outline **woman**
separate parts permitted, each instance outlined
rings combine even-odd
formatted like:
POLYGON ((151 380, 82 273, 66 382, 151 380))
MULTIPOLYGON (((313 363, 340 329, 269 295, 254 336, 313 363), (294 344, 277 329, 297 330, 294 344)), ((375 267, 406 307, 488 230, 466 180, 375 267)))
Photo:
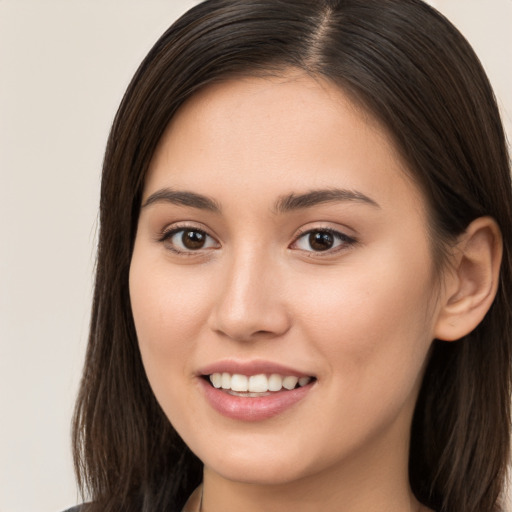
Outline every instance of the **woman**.
POLYGON ((189 11, 162 36, 140 66, 122 101, 108 142, 102 180, 99 252, 90 339, 74 425, 75 459, 79 482, 91 499, 84 511, 234 510, 498 512, 509 450, 510 393, 512 198, 506 142, 490 85, 468 43, 442 16, 419 0, 208 0, 189 11))

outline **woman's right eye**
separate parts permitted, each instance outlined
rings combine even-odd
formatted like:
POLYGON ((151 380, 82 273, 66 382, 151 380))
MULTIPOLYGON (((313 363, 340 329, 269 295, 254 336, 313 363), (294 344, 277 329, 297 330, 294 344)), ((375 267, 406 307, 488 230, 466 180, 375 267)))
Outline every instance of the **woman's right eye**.
POLYGON ((212 237, 202 230, 194 228, 177 228, 167 232, 162 236, 161 241, 165 243, 172 251, 179 253, 189 253, 209 249, 218 248, 219 246, 218 242, 212 237))

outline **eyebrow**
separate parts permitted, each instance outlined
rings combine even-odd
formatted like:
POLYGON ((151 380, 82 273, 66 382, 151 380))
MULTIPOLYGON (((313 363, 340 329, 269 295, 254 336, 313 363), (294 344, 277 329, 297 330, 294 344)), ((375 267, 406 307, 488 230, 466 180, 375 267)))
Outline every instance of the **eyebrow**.
POLYGON ((321 204, 334 202, 347 201, 359 202, 367 204, 377 208, 381 208, 379 204, 371 198, 360 192, 352 190, 333 188, 328 189, 314 190, 301 194, 289 194, 278 199, 274 208, 277 213, 284 213, 300 209, 306 209, 321 204))
MULTIPOLYGON (((379 208, 381 207, 377 202, 360 192, 353 190, 332 188, 328 189, 314 190, 299 194, 292 193, 281 197, 276 201, 273 209, 275 213, 285 213, 297 210, 310 208, 317 205, 326 203, 347 201, 360 202, 379 208)), ((141 207, 144 208, 156 203, 169 203, 210 211, 216 213, 221 213, 221 207, 215 200, 207 196, 188 191, 181 191, 168 188, 163 188, 150 195, 141 207)))
POLYGON ((210 211, 216 213, 220 213, 221 211, 220 205, 213 199, 203 195, 188 191, 180 191, 169 188, 163 188, 150 195, 141 207, 144 208, 156 203, 168 203, 210 211))

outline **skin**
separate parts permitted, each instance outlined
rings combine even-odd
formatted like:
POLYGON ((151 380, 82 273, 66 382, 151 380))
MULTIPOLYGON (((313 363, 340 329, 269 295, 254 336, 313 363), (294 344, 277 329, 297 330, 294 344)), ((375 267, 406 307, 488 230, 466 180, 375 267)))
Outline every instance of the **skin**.
POLYGON ((424 510, 411 494, 407 471, 409 434, 412 416, 427 357, 450 286, 439 286, 440 278, 434 271, 424 200, 384 129, 369 115, 354 105, 342 91, 326 81, 291 73, 283 78, 245 78, 208 86, 190 99, 178 112, 162 137, 147 175, 130 273, 131 302, 143 363, 156 398, 180 435, 205 464, 203 511, 251 511, 404 512, 424 510), (206 400, 197 373, 202 367, 226 359, 237 361, 263 360, 282 363, 317 379, 303 400, 273 418, 255 422, 238 421, 219 414, 206 400), (284 212, 276 211, 276 202, 284 196, 334 188, 356 191, 371 201, 338 199, 284 212), (208 196, 218 205, 220 212, 160 199, 146 203, 154 193, 168 188, 208 196), (328 228, 345 234, 330 251, 313 251, 304 232, 328 228), (195 250, 180 249, 181 234, 163 237, 174 228, 200 230, 208 235, 205 247, 195 250))

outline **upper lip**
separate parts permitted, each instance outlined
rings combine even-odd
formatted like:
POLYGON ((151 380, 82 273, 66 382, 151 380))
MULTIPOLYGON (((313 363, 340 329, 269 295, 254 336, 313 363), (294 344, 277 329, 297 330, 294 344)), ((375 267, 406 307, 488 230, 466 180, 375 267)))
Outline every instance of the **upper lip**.
POLYGON ((245 375, 248 376, 262 374, 278 374, 284 376, 311 377, 314 375, 277 363, 269 361, 257 360, 250 361, 230 360, 223 360, 206 365, 197 372, 200 376, 210 375, 214 373, 225 373, 245 375))

